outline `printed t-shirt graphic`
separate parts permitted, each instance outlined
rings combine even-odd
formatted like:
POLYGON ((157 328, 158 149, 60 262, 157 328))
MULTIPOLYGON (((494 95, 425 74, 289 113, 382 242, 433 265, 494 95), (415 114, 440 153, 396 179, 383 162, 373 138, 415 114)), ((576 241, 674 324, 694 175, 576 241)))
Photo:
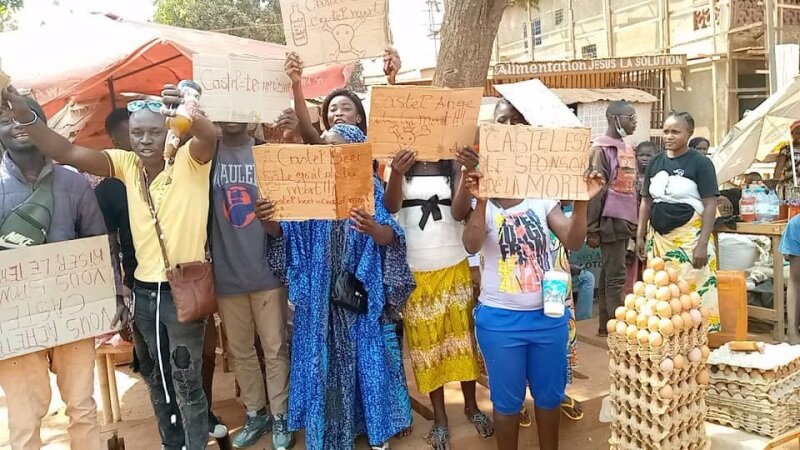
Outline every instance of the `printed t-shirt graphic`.
POLYGON ((498 241, 500 249, 500 260, 498 264, 500 277, 499 291, 505 293, 533 293, 541 291, 541 283, 545 272, 551 268, 546 247, 548 241, 546 233, 538 216, 532 210, 528 209, 524 211, 503 215, 502 211, 495 214, 495 223, 498 230, 498 241))

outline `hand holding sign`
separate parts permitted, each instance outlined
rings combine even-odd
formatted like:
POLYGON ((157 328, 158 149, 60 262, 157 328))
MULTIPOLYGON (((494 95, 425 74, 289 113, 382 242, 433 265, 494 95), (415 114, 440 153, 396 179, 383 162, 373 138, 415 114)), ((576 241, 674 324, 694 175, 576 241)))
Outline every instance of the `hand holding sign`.
POLYGON ((291 81, 294 85, 298 85, 302 83, 303 67, 304 67, 303 62, 299 55, 295 52, 288 52, 284 64, 284 70, 291 81))

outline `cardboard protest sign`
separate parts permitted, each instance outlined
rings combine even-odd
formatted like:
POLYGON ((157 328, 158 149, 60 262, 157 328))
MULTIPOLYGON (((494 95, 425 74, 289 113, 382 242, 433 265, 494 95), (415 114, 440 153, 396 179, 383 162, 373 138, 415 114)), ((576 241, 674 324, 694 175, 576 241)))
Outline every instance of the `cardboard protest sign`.
POLYGON ((386 48, 390 45, 388 21, 388 0, 309 0, 305 1, 289 0, 280 0, 284 30, 288 47, 298 53, 302 58, 306 66, 349 61, 382 56, 386 48))
POLYGON ((89 238, 4 251, 0 251, 0 360, 38 351, 103 334, 112 331, 111 321, 116 312, 115 281, 109 251, 109 243, 107 235, 89 238))
POLYGON ((589 128, 542 128, 516 125, 482 124, 480 130, 480 155, 479 169, 482 175, 480 183, 480 195, 490 198, 545 198, 567 200, 589 200, 584 174, 588 166, 589 151, 591 144, 591 133, 589 128))
POLYGON ((238 55, 225 56, 196 54, 193 58, 193 77, 203 90, 201 97, 201 107, 211 121, 219 122, 258 123, 272 122, 290 105, 293 97, 291 83, 283 68, 284 61, 280 60, 238 55))
POLYGON ((470 146, 474 144, 476 127, 480 110, 483 88, 452 89, 429 87, 404 87, 380 86, 372 89, 370 109, 368 141, 373 144, 374 157, 392 157, 400 149, 414 149, 417 153, 417 160, 433 161, 445 159, 454 159, 456 150, 463 146, 470 146))
POLYGON ((371 144, 335 145, 319 145, 275 144, 254 147, 257 183, 262 197, 272 200, 276 205, 275 220, 343 219, 350 217, 350 208, 361 207, 370 213, 374 213, 374 202, 372 158, 371 144))
POLYGON ((515 107, 523 116, 530 126, 550 127, 582 127, 583 125, 574 113, 551 91, 538 78, 517 83, 505 84, 495 84, 495 89, 515 107))

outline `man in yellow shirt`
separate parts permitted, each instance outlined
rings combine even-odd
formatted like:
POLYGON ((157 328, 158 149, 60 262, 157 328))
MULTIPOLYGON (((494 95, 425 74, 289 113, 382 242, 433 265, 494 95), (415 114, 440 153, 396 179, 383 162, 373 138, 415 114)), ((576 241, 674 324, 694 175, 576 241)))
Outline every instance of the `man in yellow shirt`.
MULTIPOLYGON (((147 380, 164 448, 169 450, 185 448, 189 450, 205 449, 208 441, 208 403, 202 387, 202 353, 205 330, 205 319, 190 324, 178 322, 154 223, 143 190, 149 188, 161 225, 168 257, 173 264, 204 260, 207 236, 208 202, 210 163, 216 144, 216 132, 213 124, 200 114, 195 116, 190 133, 193 137, 177 151, 173 164, 165 170, 163 155, 167 133, 164 117, 160 113, 162 102, 139 100, 128 104, 131 143, 134 153, 121 150, 99 151, 74 145, 48 127, 27 105, 23 98, 11 86, 2 93, 3 100, 11 105, 15 119, 29 136, 30 140, 48 157, 98 176, 118 178, 126 185, 132 234, 138 265, 135 274, 134 303, 134 323, 143 336, 151 356, 158 364, 147 380), (181 417, 180 422, 170 411, 173 400, 177 402, 181 417)), ((163 93, 165 104, 176 105, 181 102, 180 94, 173 86, 167 85, 163 93)))

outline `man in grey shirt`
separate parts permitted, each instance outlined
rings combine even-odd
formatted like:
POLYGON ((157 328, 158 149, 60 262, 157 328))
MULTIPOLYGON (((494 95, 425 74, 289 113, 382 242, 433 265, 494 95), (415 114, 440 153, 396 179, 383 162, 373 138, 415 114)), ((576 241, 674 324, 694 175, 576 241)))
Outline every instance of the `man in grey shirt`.
POLYGON ((245 426, 233 439, 234 448, 244 448, 253 445, 268 431, 273 418, 268 415, 265 395, 269 394, 271 411, 274 415, 273 436, 273 449, 289 449, 293 444, 293 436, 287 428, 289 362, 286 326, 288 305, 286 288, 270 271, 267 260, 267 234, 254 213, 258 192, 253 155, 254 140, 247 134, 247 124, 221 123, 222 135, 215 158, 211 187, 212 192, 211 243, 219 310, 228 338, 228 347, 247 414, 245 426), (255 333, 259 336, 263 350, 266 369, 266 390, 254 343, 255 333))
MULTIPOLYGON (((50 402, 50 371, 56 374, 61 396, 65 403, 70 422, 68 430, 71 448, 93 450, 104 449, 93 398, 95 350, 93 337, 71 343, 7 359, 0 361, 0 383, 7 396, 11 449, 16 450, 42 447, 40 434, 41 422, 47 413, 50 402)), ((88 181, 80 174, 52 163, 32 142, 22 125, 15 121, 10 110, 3 105, 0 111, 0 143, 5 151, 0 162, 0 224, 4 222, 14 208, 24 203, 41 183, 52 183, 53 209, 46 242, 60 242, 105 234, 106 228, 93 191, 88 181)), ((30 98, 25 98, 27 105, 44 122, 45 116, 40 106, 30 98)))

